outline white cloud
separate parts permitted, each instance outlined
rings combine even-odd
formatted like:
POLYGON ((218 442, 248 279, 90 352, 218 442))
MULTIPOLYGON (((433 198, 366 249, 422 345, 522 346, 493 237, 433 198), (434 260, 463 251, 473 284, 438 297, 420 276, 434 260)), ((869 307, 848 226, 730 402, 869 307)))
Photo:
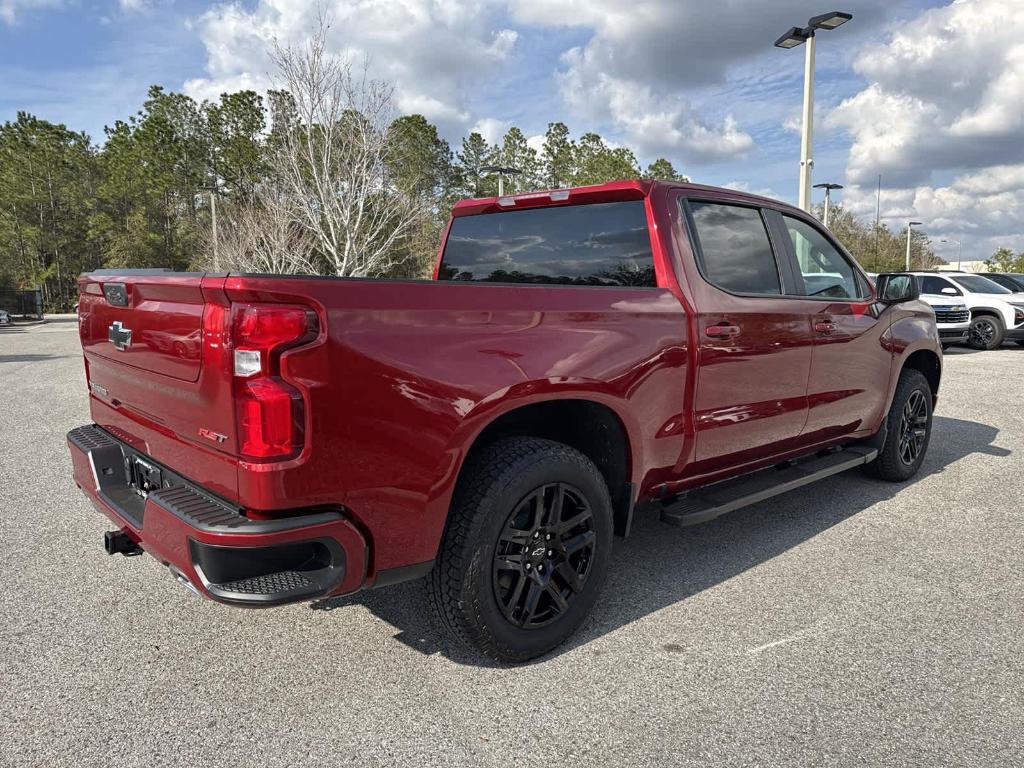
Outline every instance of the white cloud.
POLYGON ((500 143, 506 133, 511 126, 510 122, 501 120, 494 118, 485 118, 476 122, 470 130, 480 134, 488 143, 492 145, 500 143))
POLYGON ((753 148, 753 138, 740 128, 731 113, 717 124, 711 124, 697 117, 687 100, 680 95, 656 94, 649 85, 590 68, 583 50, 574 48, 562 57, 568 69, 558 75, 564 100, 578 114, 593 120, 610 119, 641 152, 647 154, 680 154, 688 159, 707 160, 743 155, 753 148))
MULTIPOLYGON (((929 10, 895 29, 887 43, 867 47, 856 59, 855 70, 868 80, 868 85, 833 111, 826 123, 846 129, 853 139, 847 166, 847 203, 861 214, 874 213, 874 182, 878 173, 884 178, 883 217, 922 219, 935 239, 964 233, 964 249, 977 257, 987 256, 986 248, 1024 231, 1024 66, 1024 3, 1001 0, 961 0, 946 7, 929 10)), ((1022 250, 1024 244, 1018 238, 1015 247, 1022 250)))
MULTIPOLYGON (((560 81, 562 96, 577 114, 593 120, 608 120, 643 154, 670 154, 691 162, 743 157, 754 148, 754 140, 740 124, 748 116, 712 97, 695 106, 693 92, 724 84, 729 73, 739 64, 778 52, 771 48, 772 37, 808 15, 807 0, 714 0, 520 0, 509 7, 514 18, 526 24, 585 28, 593 32, 588 42, 563 54, 560 81)), ((862 27, 870 24, 883 13, 876 0, 848 0, 845 7, 855 12, 862 27)))
MULTIPOLYGON (((396 87, 396 107, 403 112, 420 112, 447 132, 463 130, 471 119, 466 101, 467 85, 492 74, 516 47, 517 33, 500 25, 498 0, 406 0, 400 3, 376 0, 354 3, 341 0, 323 3, 333 22, 328 41, 333 52, 369 58, 373 76, 391 81, 396 87)), ((206 76, 187 81, 185 91, 196 98, 214 98, 222 92, 242 88, 262 89, 270 85, 268 50, 275 39, 284 42, 307 37, 316 20, 317 5, 306 0, 260 0, 251 9, 237 4, 219 5, 193 22, 207 51, 206 76)))
POLYGON ((119 5, 123 13, 131 13, 140 12, 148 8, 148 0, 119 0, 119 5))
POLYGON ((740 180, 735 180, 726 183, 722 186, 728 189, 733 189, 737 191, 774 199, 778 199, 779 195, 771 187, 757 188, 753 188, 749 182, 740 180))
POLYGON ((16 23, 21 15, 28 11, 32 11, 50 8, 58 8, 64 5, 63 0, 0 0, 0 20, 8 25, 12 25, 16 23))

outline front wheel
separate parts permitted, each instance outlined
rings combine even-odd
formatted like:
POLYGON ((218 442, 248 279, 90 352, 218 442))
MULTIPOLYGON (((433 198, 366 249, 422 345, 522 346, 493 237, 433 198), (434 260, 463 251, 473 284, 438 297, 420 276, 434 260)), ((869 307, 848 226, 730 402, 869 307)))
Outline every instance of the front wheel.
POLYGON ((932 392, 927 379, 918 370, 909 369, 902 371, 887 419, 887 429, 886 440, 876 459, 865 467, 869 473, 884 480, 897 482, 908 480, 917 473, 922 463, 929 444, 932 425, 932 392))
POLYGON ((564 444, 536 438, 518 437, 498 440, 471 458, 460 479, 436 565, 427 583, 428 597, 441 629, 458 641, 492 659, 517 663, 539 656, 565 641, 589 614, 606 576, 612 542, 613 518, 608 489, 602 476, 590 459, 564 444))
POLYGON ((973 319, 970 326, 968 338, 968 345, 972 348, 978 350, 992 350, 998 348, 1004 340, 1005 330, 1000 319, 990 315, 982 315, 973 319))

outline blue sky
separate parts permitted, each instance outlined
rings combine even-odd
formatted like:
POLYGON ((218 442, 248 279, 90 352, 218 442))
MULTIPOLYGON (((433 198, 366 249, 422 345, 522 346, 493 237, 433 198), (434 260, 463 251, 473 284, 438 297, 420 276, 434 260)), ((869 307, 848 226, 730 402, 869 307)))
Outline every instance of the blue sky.
MULTIPOLYGON (((633 146, 645 163, 662 154, 698 182, 736 185, 792 201, 796 194, 803 51, 774 49, 771 42, 790 25, 832 8, 801 0, 637 0, 629 4, 616 0, 330 0, 334 47, 370 55, 376 74, 395 82, 400 106, 427 114, 453 144, 474 126, 494 135, 513 123, 531 137, 542 133, 549 121, 564 120, 575 135, 594 129, 611 142, 633 146)), ((1024 147, 1024 128, 1010 103, 1024 94, 1006 86, 1007 70, 1024 67, 1022 3, 1011 0, 896 0, 847 0, 839 6, 855 13, 853 22, 818 37, 815 180, 848 184, 848 204, 863 216, 874 215, 874 174, 883 174, 883 212, 895 227, 909 215, 924 217, 934 238, 965 239, 965 253, 986 256, 998 243, 1024 250, 1024 194, 1006 179, 1024 175, 1024 158, 1015 155, 1013 137, 1024 147), (964 211, 964 199, 980 186, 996 197, 964 211), (977 30, 995 11, 998 27, 982 41, 977 30)), ((187 0, 0 0, 0 120, 25 110, 103 139, 103 126, 137 111, 151 83, 203 98, 246 85, 265 86, 270 68, 264 53, 270 38, 299 38, 312 22, 311 4, 302 0, 251 0, 231 5, 187 0)))

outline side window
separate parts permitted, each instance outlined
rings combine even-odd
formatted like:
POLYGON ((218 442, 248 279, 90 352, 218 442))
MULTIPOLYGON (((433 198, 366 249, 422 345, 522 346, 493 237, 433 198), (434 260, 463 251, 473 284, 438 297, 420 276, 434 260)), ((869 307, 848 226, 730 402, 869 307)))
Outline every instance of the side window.
POLYGON ((948 281, 940 277, 920 276, 921 284, 921 293, 936 295, 942 295, 943 289, 954 288, 957 295, 961 295, 961 291, 957 289, 948 281))
POLYGON ((744 294, 781 294, 781 283, 778 268, 764 222, 759 209, 714 203, 690 202, 690 210, 695 228, 695 238, 699 244, 698 253, 703 274, 712 284, 729 292, 744 294))
POLYGON ((855 270, 845 257, 817 229, 803 221, 783 215, 784 221, 794 247, 800 272, 804 282, 805 292, 808 296, 844 299, 855 299, 864 297, 862 287, 857 279, 855 270))

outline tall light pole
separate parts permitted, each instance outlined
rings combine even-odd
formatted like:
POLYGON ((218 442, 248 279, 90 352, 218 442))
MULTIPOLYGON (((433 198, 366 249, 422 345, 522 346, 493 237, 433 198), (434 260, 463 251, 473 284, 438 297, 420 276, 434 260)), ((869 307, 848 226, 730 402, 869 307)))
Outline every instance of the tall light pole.
POLYGON ((504 196, 504 175, 518 175, 523 172, 518 169, 513 167, 491 166, 490 165, 479 168, 479 172, 498 173, 498 197, 504 196))
POLYGON ((829 223, 830 199, 830 191, 836 189, 836 190, 843 189, 843 185, 832 183, 822 183, 814 185, 814 188, 822 188, 825 190, 824 197, 824 207, 823 222, 825 227, 828 227, 829 223))
POLYGON ((812 151, 815 51, 816 30, 832 30, 852 19, 852 14, 839 11, 834 11, 810 18, 806 27, 793 27, 774 42, 775 46, 786 49, 793 48, 806 43, 804 81, 799 197, 799 207, 807 212, 811 210, 810 194, 813 164, 812 151))
POLYGON ((962 243, 960 239, 943 239, 939 242, 945 243, 949 242, 953 242, 957 244, 958 248, 957 269, 959 272, 961 269, 962 243))
POLYGON ((909 272, 911 268, 911 231, 913 226, 920 225, 923 223, 919 221, 908 221, 907 232, 907 242, 905 264, 905 271, 909 272))

